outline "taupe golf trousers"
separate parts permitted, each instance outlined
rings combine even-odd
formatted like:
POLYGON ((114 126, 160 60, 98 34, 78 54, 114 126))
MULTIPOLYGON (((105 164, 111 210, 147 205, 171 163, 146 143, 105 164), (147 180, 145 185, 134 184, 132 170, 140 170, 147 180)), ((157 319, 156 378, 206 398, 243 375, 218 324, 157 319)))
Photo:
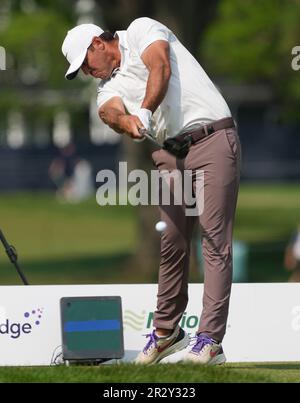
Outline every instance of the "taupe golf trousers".
POLYGON ((167 227, 161 236, 161 255, 157 301, 157 309, 154 315, 154 324, 155 328, 174 329, 180 321, 188 302, 188 279, 190 246, 194 224, 198 221, 202 236, 202 249, 204 260, 204 285, 203 308, 197 333, 202 332, 219 341, 223 339, 226 329, 232 280, 232 234, 239 186, 241 153, 239 140, 236 128, 231 128, 218 131, 192 145, 188 155, 184 160, 179 160, 164 150, 155 151, 152 155, 153 162, 159 170, 204 170, 204 207, 201 215, 187 218, 184 205, 159 205, 161 220, 167 222, 167 227))

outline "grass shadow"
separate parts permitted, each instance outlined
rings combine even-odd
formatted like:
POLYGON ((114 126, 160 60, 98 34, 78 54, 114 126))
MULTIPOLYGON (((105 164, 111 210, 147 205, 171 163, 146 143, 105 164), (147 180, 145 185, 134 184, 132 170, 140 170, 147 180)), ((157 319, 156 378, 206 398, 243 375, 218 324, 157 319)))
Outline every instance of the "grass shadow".
MULTIPOLYGON (((98 255, 90 256, 77 256, 73 258, 69 257, 59 259, 50 259, 20 262, 21 267, 31 285, 58 284, 77 284, 124 283, 141 282, 141 276, 137 276, 136 271, 131 272, 128 263, 133 255, 121 252, 117 254, 98 255)), ((0 285, 16 285, 20 284, 20 280, 14 267, 9 262, 0 264, 0 285)))

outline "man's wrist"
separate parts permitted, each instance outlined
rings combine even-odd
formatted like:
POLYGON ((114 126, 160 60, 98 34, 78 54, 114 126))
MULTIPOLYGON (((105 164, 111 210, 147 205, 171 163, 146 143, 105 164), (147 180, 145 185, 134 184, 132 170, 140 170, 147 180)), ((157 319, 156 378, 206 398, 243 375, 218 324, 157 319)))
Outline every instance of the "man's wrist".
POLYGON ((151 119, 153 114, 151 110, 146 108, 141 107, 140 110, 144 115, 145 113, 145 117, 146 116, 150 119, 151 119))
POLYGON ((139 117, 139 118, 146 130, 150 130, 151 124, 152 115, 153 115, 151 110, 144 108, 140 108, 135 115, 139 117))

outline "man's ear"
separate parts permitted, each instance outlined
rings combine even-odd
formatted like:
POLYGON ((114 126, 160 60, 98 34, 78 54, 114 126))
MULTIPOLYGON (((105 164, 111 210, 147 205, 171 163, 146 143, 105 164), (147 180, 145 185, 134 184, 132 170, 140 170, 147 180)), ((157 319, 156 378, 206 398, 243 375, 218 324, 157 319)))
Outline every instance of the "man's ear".
POLYGON ((103 50, 105 46, 104 41, 100 38, 96 36, 95 36, 92 41, 92 44, 95 49, 99 49, 103 50))

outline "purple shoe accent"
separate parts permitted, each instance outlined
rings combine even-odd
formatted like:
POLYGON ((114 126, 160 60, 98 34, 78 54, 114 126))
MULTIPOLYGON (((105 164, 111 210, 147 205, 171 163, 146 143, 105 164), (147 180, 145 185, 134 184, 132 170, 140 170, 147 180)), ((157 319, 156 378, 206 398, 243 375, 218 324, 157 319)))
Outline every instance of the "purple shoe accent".
POLYGON ((194 346, 191 351, 194 353, 199 354, 203 347, 208 344, 211 345, 214 343, 214 340, 204 333, 202 333, 197 335, 196 336, 196 342, 194 346))
POLYGON ((154 343, 156 349, 157 347, 157 340, 159 339, 157 335, 156 336, 154 329, 153 332, 149 334, 145 335, 148 338, 150 338, 148 342, 143 350, 143 353, 146 354, 148 349, 150 348, 153 343, 154 343))

